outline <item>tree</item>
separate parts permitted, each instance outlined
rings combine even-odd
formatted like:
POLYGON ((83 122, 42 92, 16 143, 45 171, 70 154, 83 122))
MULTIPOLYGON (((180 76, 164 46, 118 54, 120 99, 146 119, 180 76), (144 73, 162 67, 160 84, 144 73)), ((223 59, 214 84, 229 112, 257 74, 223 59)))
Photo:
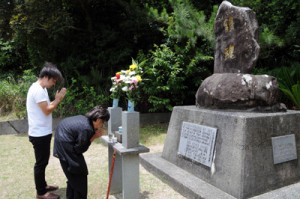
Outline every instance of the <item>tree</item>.
POLYGON ((143 50, 147 51, 152 45, 152 41, 159 40, 161 36, 158 31, 152 30, 147 20, 147 14, 143 8, 143 3, 135 1, 121 1, 117 0, 107 1, 92 1, 78 0, 74 1, 62 0, 45 1, 31 0, 26 1, 17 1, 14 10, 13 14, 10 19, 10 24, 14 34, 13 40, 25 47, 31 65, 37 68, 46 60, 51 61, 59 65, 67 79, 70 83, 73 76, 80 82, 95 86, 97 91, 100 89, 108 90, 110 80, 109 77, 113 72, 121 68, 123 64, 127 65, 131 58, 135 56, 139 50, 143 50))
POLYGON ((9 0, 1 0, 0 3, 0 38, 2 38, 5 40, 10 39, 11 37, 12 31, 10 28, 9 22, 11 17, 14 6, 14 5, 13 1, 9 0))
POLYGON ((276 0, 270 1, 254 0, 256 1, 250 0, 242 1, 238 0, 234 0, 233 3, 238 6, 245 6, 251 8, 256 14, 258 22, 260 25, 260 39, 259 43, 261 47, 260 57, 257 63, 257 67, 266 67, 271 69, 277 67, 285 66, 289 66, 295 62, 299 62, 300 53, 299 49, 300 39, 300 15, 299 11, 300 7, 300 1, 288 0, 284 1, 276 0))
POLYGON ((146 79, 150 80, 144 90, 150 107, 149 111, 171 111, 174 105, 195 104, 195 92, 202 81, 211 73, 213 66, 213 57, 214 39, 213 28, 214 18, 216 11, 216 6, 214 9, 214 14, 210 15, 211 17, 207 18, 203 11, 197 10, 189 1, 183 0, 170 1, 173 10, 169 12, 165 9, 159 13, 155 8, 149 6, 149 11, 154 19, 159 20, 160 28, 165 37, 165 42, 156 45, 147 56, 148 61, 145 65, 146 79))

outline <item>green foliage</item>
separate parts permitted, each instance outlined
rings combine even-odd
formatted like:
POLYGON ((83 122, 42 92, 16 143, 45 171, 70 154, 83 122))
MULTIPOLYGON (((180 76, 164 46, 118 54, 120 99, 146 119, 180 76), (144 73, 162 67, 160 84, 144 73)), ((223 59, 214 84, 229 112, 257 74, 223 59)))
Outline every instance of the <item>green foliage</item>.
POLYGON ((23 118, 27 117, 26 106, 26 100, 28 89, 30 88, 31 84, 37 80, 37 78, 34 74, 33 70, 29 69, 24 71, 21 77, 18 81, 17 88, 18 86, 18 94, 15 98, 14 104, 15 108, 16 116, 19 118, 23 118))
POLYGON ((300 7, 300 1, 288 0, 283 1, 279 0, 266 1, 258 0, 233 0, 232 3, 237 6, 245 6, 251 8, 256 14, 257 19, 260 27, 260 32, 259 43, 261 46, 260 57, 257 63, 257 66, 262 67, 267 67, 271 69, 285 65, 289 65, 293 62, 299 61, 300 54, 297 50, 297 46, 300 42, 300 15, 299 11, 300 7))
POLYGON ((11 48, 12 48, 9 41, 6 42, 4 41, 0 38, 0 69, 8 63, 12 57, 11 54, 11 48))
POLYGON ((6 115, 12 112, 14 108, 14 104, 15 98, 16 97, 18 93, 18 89, 17 85, 14 81, 13 77, 11 76, 9 76, 4 79, 1 78, 0 83, 0 115, 6 115))
POLYGON ((300 109, 300 64, 298 63, 290 67, 284 67, 278 68, 273 70, 272 73, 278 80, 280 89, 284 94, 291 102, 292 106, 291 108, 293 108, 300 109))
POLYGON ((270 70, 269 71, 265 68, 256 69, 255 72, 257 74, 268 74, 273 76, 276 77, 279 85, 279 88, 282 92, 282 102, 286 104, 289 109, 300 109, 300 63, 295 63, 291 66, 287 67, 281 67, 270 70))
MULTIPOLYGON (((149 112, 171 111, 174 105, 194 104, 195 98, 195 93, 202 80, 208 76, 211 71, 207 70, 213 66, 213 48, 214 44, 213 39, 213 21, 214 16, 207 20, 204 12, 196 10, 189 1, 169 1, 173 9, 170 13, 165 9, 160 12, 154 8, 148 8, 150 15, 154 18, 160 21, 161 25, 160 29, 166 38, 165 42, 159 45, 154 45, 154 49, 150 51, 146 56, 147 62, 145 65, 145 78, 149 80, 144 88, 144 93, 148 96, 147 101, 150 105, 149 112)), ((146 58, 140 55, 139 61, 146 58)), ((216 6, 213 13, 216 13, 216 6)))
POLYGON ((263 29, 260 35, 260 37, 261 47, 264 48, 281 47, 284 46, 284 39, 280 38, 274 34, 274 33, 267 27, 263 29))
MULTIPOLYGON (((72 78, 72 84, 68 87, 67 94, 57 109, 53 114, 54 117, 64 117, 79 114, 84 114, 92 108, 97 105, 102 105, 106 106, 109 101, 109 97, 104 93, 99 93, 95 91, 93 87, 85 85, 72 78)), ((32 83, 36 81, 37 79, 32 70, 25 70, 21 77, 17 80, 11 76, 8 77, 0 81, 1 86, 0 89, 0 114, 3 115, 15 112, 18 118, 26 118, 26 98, 28 90, 32 83)), ((60 88, 55 87, 49 90, 50 99, 54 99, 55 91, 60 88)))
MULTIPOLYGON (((112 71, 120 69, 122 64, 126 63, 127 59, 135 55, 138 49, 142 49, 149 48, 152 44, 148 38, 156 34, 157 30, 151 30, 147 20, 146 12, 142 8, 142 2, 119 0, 106 1, 102 0, 98 1, 68 1, 54 0, 49 2, 45 1, 31 0, 33 1, 17 1, 14 11, 14 15, 10 19, 10 24, 15 33, 15 39, 27 46, 27 51, 32 65, 39 65, 46 60, 56 63, 59 66, 63 66, 68 75, 79 80, 86 79, 98 90, 99 80, 94 80, 93 75, 101 75, 101 77, 111 76, 112 71)), ((108 89, 109 78, 103 78, 99 82, 108 89)), ((67 80, 71 81, 71 77, 67 80)))
POLYGON ((30 0, 32 1, 17 1, 14 9, 14 13, 10 19, 10 26, 15 33, 13 38, 27 47, 28 56, 29 56, 32 64, 37 65, 44 62, 46 60, 56 61, 60 55, 62 51, 62 45, 66 44, 66 39, 64 35, 70 33, 69 30, 74 28, 72 19, 68 12, 69 7, 62 1, 58 0, 54 0, 50 2, 46 1, 30 0))
POLYGON ((19 65, 22 62, 21 57, 17 52, 18 47, 15 41, 11 40, 8 40, 6 41, 0 37, 0 72, 3 74, 5 72, 9 71, 17 74, 19 71, 15 70, 17 69, 23 68, 19 66, 19 65), (18 68, 14 68, 15 65, 18 65, 19 67, 18 68))
POLYGON ((60 104, 58 108, 56 109, 54 113, 54 117, 63 117, 81 114, 83 115, 89 111, 94 107, 98 105, 100 105, 107 106, 107 105, 109 101, 109 96, 104 94, 105 93, 97 93, 94 89, 94 88, 89 86, 83 85, 75 79, 73 77, 71 85, 67 88, 67 93, 64 99, 60 104))
POLYGON ((298 83, 293 85, 291 88, 281 87, 280 88, 285 95, 294 103, 296 109, 300 109, 300 84, 298 81, 298 83))
POLYGON ((50 61, 56 64, 63 73, 66 78, 67 83, 71 85, 72 77, 88 87, 93 87, 95 92, 105 94, 109 92, 110 84, 110 78, 115 72, 120 70, 122 66, 126 64, 128 59, 135 56, 138 50, 146 50, 152 46, 152 42, 159 41, 161 35, 157 30, 151 29, 148 20, 147 14, 143 8, 143 2, 121 0, 103 1, 62 1, 60 0, 46 1, 30 0, 32 1, 16 1, 13 7, 13 15, 7 15, 10 27, 14 32, 14 40, 26 48, 25 57, 27 54, 30 65, 38 66, 45 61, 50 61))
POLYGON ((152 111, 163 110, 165 109, 171 111, 172 107, 171 102, 180 104, 183 100, 182 90, 187 89, 183 83, 184 79, 184 75, 183 70, 180 66, 182 56, 177 56, 170 48, 165 45, 161 45, 160 47, 156 46, 156 50, 153 53, 152 62, 150 67, 145 68, 146 78, 151 79, 144 88, 145 93, 150 96, 148 100, 154 107, 149 109, 150 113, 152 111), (176 96, 176 98, 171 100, 171 95, 176 96))
MULTIPOLYGON (((82 92, 87 93, 93 92, 89 88, 106 97, 109 93, 111 82, 110 77, 126 65, 129 58, 136 57, 140 61, 146 60, 145 68, 147 81, 139 107, 142 112, 153 111, 170 111, 174 105, 194 104, 194 95, 199 85, 213 70, 214 38, 214 20, 220 0, 203 1, 191 0, 145 0, 141 1, 125 0, 71 1, 63 1, 59 0, 45 1, 32 0, 28 1, 4 1, 0 2, 0 70, 2 74, 8 71, 19 77, 25 69, 39 70, 38 66, 45 61, 56 63, 66 79, 67 85, 71 85, 74 90, 78 86, 78 93, 71 93, 73 97, 82 92), (168 74, 173 76, 161 78, 157 74, 168 74), (72 79, 77 79, 76 85, 72 83, 72 79), (161 84, 156 83, 156 78, 161 84), (86 85, 85 89, 80 85, 86 85)), ((257 62, 257 67, 268 67, 269 70, 276 67, 289 66, 293 62, 299 62, 300 52, 299 48, 300 30, 300 2, 292 0, 280 1, 242 0, 233 0, 232 3, 237 6, 246 6, 255 10, 260 28, 259 43, 261 47, 260 56, 257 62)))
POLYGON ((173 37, 179 40, 187 38, 191 44, 191 45, 195 46, 198 40, 202 38, 207 41, 210 47, 214 48, 214 43, 213 24, 216 12, 216 7, 214 13, 212 13, 213 17, 208 20, 203 11, 197 9, 191 4, 189 0, 173 0, 171 4, 172 4, 174 11, 169 18, 168 27, 167 31, 169 36, 173 37))
POLYGON ((27 92, 30 86, 37 78, 33 74, 32 70, 25 70, 21 77, 15 76, 9 74, 5 74, 6 78, 2 77, 0 83, 1 87, 0 88, 0 114, 3 115, 8 114, 14 112, 17 117, 20 118, 25 118, 26 116, 26 98, 27 92))
POLYGON ((2 80, 0 84, 1 84, 1 104, 2 102, 6 104, 6 113, 15 113, 15 115, 19 118, 25 118, 26 116, 26 100, 27 92, 32 83, 37 80, 37 77, 33 74, 32 70, 25 70, 21 76, 19 77, 5 74, 6 78, 6 80, 2 80))
POLYGON ((6 39, 11 38, 11 29, 9 25, 9 21, 11 17, 13 9, 14 9, 14 2, 11 0, 0 0, 0 38, 2 38, 6 39))

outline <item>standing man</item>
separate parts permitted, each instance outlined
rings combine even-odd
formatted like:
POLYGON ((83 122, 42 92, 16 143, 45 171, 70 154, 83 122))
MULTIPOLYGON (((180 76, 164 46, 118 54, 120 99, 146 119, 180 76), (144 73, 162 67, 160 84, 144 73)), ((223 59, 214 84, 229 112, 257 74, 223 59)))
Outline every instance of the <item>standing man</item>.
POLYGON ((57 81, 61 82, 64 80, 61 73, 53 63, 46 62, 44 66, 40 72, 38 80, 32 84, 28 91, 27 96, 26 106, 28 119, 29 130, 28 132, 29 136, 29 140, 32 144, 34 149, 35 159, 36 161, 34 167, 34 178, 37 195, 36 196, 37 199, 56 199, 60 197, 56 194, 49 192, 59 188, 56 186, 52 186, 48 185, 45 179, 45 171, 48 164, 49 159, 50 155, 50 146, 52 135, 52 113, 63 99, 66 93, 66 88, 62 88, 61 90, 56 92, 55 98, 51 103, 50 101, 47 89, 55 85, 57 81))
POLYGON ((63 119, 59 124, 56 129, 54 145, 54 156, 59 158, 61 166, 64 172, 67 179, 66 199, 87 199, 88 187, 88 179, 87 181, 88 170, 83 154, 86 150, 87 151, 91 143, 97 138, 104 134, 103 127, 104 123, 108 121, 110 117, 110 115, 107 109, 100 106, 97 106, 85 115, 79 115, 63 119))

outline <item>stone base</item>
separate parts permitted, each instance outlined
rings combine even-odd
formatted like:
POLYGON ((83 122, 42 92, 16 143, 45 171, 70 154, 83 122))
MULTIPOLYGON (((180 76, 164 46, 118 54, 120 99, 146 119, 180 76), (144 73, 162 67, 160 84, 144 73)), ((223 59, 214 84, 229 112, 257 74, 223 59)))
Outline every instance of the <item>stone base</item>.
POLYGON ((206 183, 236 198, 241 199, 248 198, 298 182, 300 178, 299 158, 294 160, 278 164, 273 164, 273 154, 271 138, 284 135, 294 134, 296 139, 297 154, 300 154, 300 111, 292 111, 273 113, 259 113, 249 112, 200 109, 193 106, 182 106, 180 107, 174 107, 172 114, 164 147, 161 157, 165 160, 186 171, 206 183), (215 157, 211 168, 185 159, 177 155, 180 137, 181 127, 183 121, 212 127, 217 128, 217 135, 215 149, 215 157))
MULTIPOLYGON (((144 168, 163 181, 169 183, 167 184, 186 198, 197 199, 236 199, 236 198, 217 188, 195 176, 181 168, 177 166, 162 158, 161 153, 157 153, 155 154, 144 154, 140 155, 140 161, 144 168)), ((253 197, 249 198, 250 199, 299 199, 300 193, 300 182, 287 186, 253 197)))
POLYGON ((198 89, 196 95, 196 105, 203 107, 209 108, 222 109, 231 109, 229 108, 238 109, 254 109, 258 107, 265 112, 271 112, 286 111, 285 105, 282 107, 278 101, 280 92, 276 78, 271 76, 265 75, 256 75, 236 73, 214 73, 214 74, 206 78, 202 83, 198 89))

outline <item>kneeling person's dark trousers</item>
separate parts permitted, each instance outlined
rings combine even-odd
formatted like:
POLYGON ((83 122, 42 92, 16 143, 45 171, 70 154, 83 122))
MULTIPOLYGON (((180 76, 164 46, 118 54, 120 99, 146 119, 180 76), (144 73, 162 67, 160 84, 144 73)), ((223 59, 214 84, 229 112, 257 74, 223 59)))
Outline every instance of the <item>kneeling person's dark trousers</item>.
POLYGON ((68 163, 64 161, 60 160, 60 163, 63 170, 67 178, 67 186, 66 195, 67 199, 87 199, 87 175, 83 174, 78 174, 72 173, 68 171, 68 163))

